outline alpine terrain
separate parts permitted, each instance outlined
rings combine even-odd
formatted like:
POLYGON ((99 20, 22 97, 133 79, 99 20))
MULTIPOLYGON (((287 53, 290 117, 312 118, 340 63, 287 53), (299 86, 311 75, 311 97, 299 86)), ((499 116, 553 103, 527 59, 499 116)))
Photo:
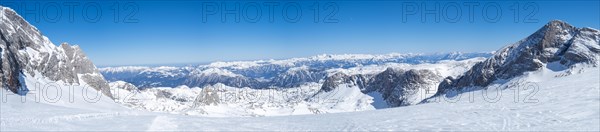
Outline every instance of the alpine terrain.
POLYGON ((423 130, 427 131, 440 130, 567 130, 600 131, 600 30, 585 27, 580 28, 559 20, 553 20, 523 39, 493 52, 467 53, 400 54, 396 53, 379 55, 359 54, 326 55, 278 60, 269 60, 218 62, 202 65, 174 66, 129 66, 97 68, 86 56, 82 48, 65 43, 58 45, 54 44, 35 27, 26 21, 12 9, 0 6, 0 104, 0 131, 37 131, 58 130, 73 131, 84 130, 107 131, 148 131, 247 130, 251 131, 272 130, 295 130, 312 131, 345 130, 354 131, 367 130, 382 131, 423 130))

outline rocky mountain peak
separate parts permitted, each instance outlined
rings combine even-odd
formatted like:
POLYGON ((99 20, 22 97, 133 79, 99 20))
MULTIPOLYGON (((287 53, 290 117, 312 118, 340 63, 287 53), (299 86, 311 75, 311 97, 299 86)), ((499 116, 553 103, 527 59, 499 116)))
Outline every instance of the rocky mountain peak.
POLYGON ((600 54, 600 35, 596 29, 588 28, 577 28, 563 21, 553 20, 548 23, 531 35, 516 43, 505 47, 494 53, 494 55, 486 60, 475 65, 463 75, 456 79, 448 78, 440 85, 438 93, 442 94, 449 90, 457 90, 465 87, 476 86, 483 87, 488 85, 498 79, 507 79, 521 75, 525 72, 537 70, 544 67, 551 62, 557 62, 565 67, 569 67, 575 64, 585 63, 594 66, 598 65, 598 57, 600 54))
POLYGON ((5 7, 0 7, 0 47, 1 51, 0 58, 0 77, 1 85, 15 93, 19 93, 20 90, 27 90, 27 86, 23 86, 23 82, 22 77, 29 76, 37 78, 46 78, 55 81, 61 81, 68 84, 79 85, 87 85, 95 89, 100 91, 105 95, 111 97, 109 86, 93 63, 89 60, 79 46, 71 46, 66 43, 62 44, 58 47, 55 45, 36 28, 27 22, 12 9, 5 7))
POLYGON ((542 29, 555 30, 559 30, 568 29, 570 30, 575 29, 577 28, 573 26, 568 23, 561 20, 552 20, 550 21, 545 25, 544 26, 542 29))

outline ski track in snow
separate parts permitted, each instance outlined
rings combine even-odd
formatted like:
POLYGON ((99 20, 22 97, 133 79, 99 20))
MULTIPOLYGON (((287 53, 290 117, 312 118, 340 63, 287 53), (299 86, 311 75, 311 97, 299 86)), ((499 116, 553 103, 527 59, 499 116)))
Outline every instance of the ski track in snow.
POLYGON ((146 131, 162 131, 177 130, 178 125, 173 122, 172 121, 169 117, 165 116, 157 116, 152 122, 149 129, 146 131))

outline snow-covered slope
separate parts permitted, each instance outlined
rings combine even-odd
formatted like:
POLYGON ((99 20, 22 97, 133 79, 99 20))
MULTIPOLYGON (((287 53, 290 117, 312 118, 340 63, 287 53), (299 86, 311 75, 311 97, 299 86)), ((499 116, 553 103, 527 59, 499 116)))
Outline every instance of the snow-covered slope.
MULTIPOLYGON (((553 71, 546 68, 528 73, 508 81, 504 84, 491 86, 486 90, 466 92, 452 98, 438 97, 442 101, 410 106, 371 111, 314 115, 283 116, 252 118, 225 117, 220 118, 189 116, 184 115, 153 113, 131 110, 125 111, 121 110, 72 108, 42 103, 21 103, 19 96, 7 96, 9 101, 1 104, 0 128, 2 131, 17 130, 132 130, 142 131, 147 130, 153 131, 164 130, 220 130, 224 131, 239 130, 257 131, 262 130, 290 130, 313 131, 366 130, 381 131, 422 130, 426 131, 441 130, 523 130, 527 131, 548 130, 567 130, 600 131, 600 88, 600 70, 596 67, 579 67, 574 74, 564 77, 565 71, 553 71), (493 100, 498 93, 502 93, 498 100, 493 100), (473 95, 472 101, 468 95, 473 95), (484 100, 483 95, 489 95, 484 100), (497 87, 503 88, 497 91, 497 87), (460 100, 456 101, 459 96, 460 100)), ((94 104, 98 106, 118 107, 118 106, 94 104)), ((0 94, 1 98, 6 98, 6 94, 0 94)))
POLYGON ((440 90, 439 94, 444 94, 449 91, 459 91, 464 88, 471 87, 483 87, 498 81, 504 80, 521 75, 525 72, 537 70, 545 67, 558 71, 580 64, 588 64, 595 67, 599 65, 600 47, 600 31, 595 29, 585 27, 583 28, 577 28, 565 22, 557 20, 553 20, 545 25, 533 34, 514 44, 505 47, 495 52, 493 56, 484 61, 477 64, 462 75, 457 78, 449 77, 442 82, 439 88, 440 90))

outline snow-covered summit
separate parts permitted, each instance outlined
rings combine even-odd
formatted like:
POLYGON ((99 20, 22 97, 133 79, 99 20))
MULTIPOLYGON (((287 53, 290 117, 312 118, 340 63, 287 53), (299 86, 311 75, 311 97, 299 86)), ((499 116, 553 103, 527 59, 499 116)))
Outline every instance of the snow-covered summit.
POLYGON ((226 69, 213 68, 209 68, 198 72, 192 75, 201 76, 205 76, 218 75, 232 77, 237 77, 242 75, 236 74, 226 69))
POLYGON ((303 64, 309 63, 322 62, 331 62, 340 61, 349 62, 364 63, 365 61, 378 62, 401 61, 409 62, 414 63, 419 63, 421 62, 411 61, 412 60, 417 60, 416 58, 420 58, 419 60, 425 62, 434 62, 438 60, 462 60, 477 57, 486 57, 491 53, 480 52, 482 53, 475 53, 453 52, 443 53, 439 53, 423 54, 416 54, 412 53, 404 54, 397 53, 381 54, 324 54, 313 56, 308 57, 294 58, 278 60, 272 60, 242 61, 220 62, 214 62, 207 65, 199 66, 202 67, 229 68, 238 69, 244 69, 253 67, 269 65, 294 66, 299 66, 303 64))

